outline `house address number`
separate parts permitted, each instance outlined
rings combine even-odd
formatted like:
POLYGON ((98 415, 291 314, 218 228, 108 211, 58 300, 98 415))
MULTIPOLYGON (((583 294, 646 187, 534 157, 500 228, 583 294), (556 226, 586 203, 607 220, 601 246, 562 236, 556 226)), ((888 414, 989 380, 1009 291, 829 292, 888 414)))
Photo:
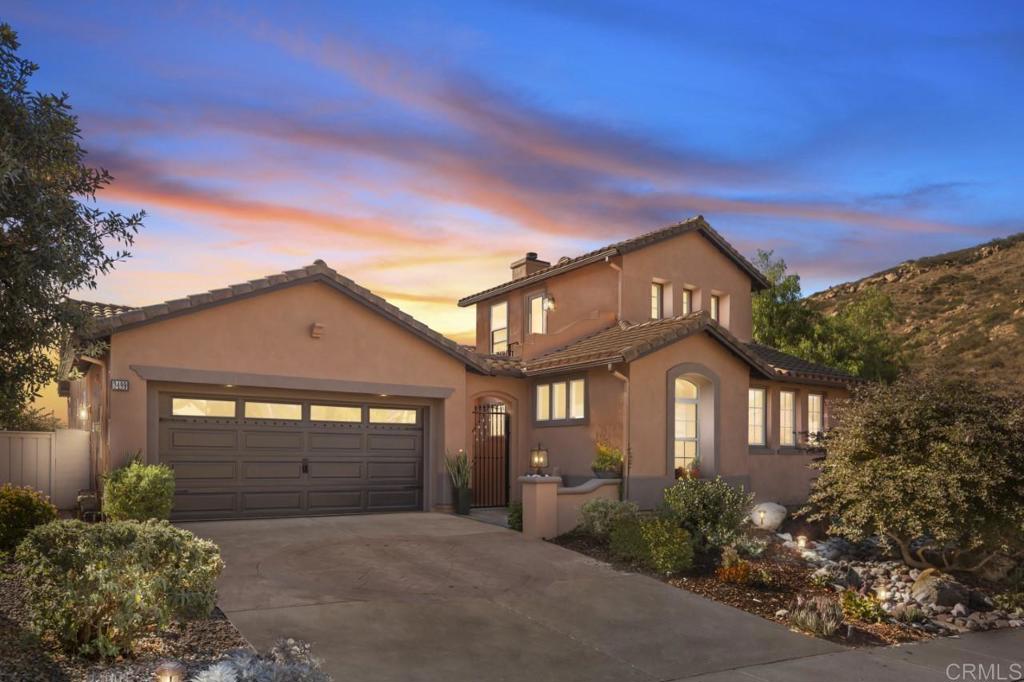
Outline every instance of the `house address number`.
POLYGON ((111 387, 112 391, 129 391, 129 379, 111 379, 111 387))

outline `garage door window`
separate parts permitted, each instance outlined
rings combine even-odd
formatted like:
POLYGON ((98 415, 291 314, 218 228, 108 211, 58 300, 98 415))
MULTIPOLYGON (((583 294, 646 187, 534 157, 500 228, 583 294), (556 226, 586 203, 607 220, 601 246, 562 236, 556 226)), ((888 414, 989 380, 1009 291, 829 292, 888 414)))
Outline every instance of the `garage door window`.
POLYGON ((291 420, 298 421, 302 419, 302 408, 301 404, 287 403, 257 402, 252 402, 246 401, 245 406, 245 418, 250 419, 260 419, 291 420))
POLYGON ((174 397, 172 401, 172 416, 219 417, 234 418, 236 413, 236 403, 232 400, 219 400, 195 398, 174 397))
POLYGON ((361 407, 349 406, 313 405, 310 406, 310 419, 313 421, 358 423, 362 423, 362 411, 361 407))
POLYGON ((413 409, 381 408, 369 408, 369 418, 371 423, 386 424, 417 424, 417 410, 413 409))

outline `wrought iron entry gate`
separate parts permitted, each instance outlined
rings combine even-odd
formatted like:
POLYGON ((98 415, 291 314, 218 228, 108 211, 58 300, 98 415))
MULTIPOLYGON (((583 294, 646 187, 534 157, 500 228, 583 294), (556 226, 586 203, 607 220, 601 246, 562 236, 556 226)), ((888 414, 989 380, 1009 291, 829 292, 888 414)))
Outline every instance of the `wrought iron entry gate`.
POLYGON ((473 507, 507 507, 509 495, 509 443, 510 417, 503 403, 477 405, 474 409, 472 480, 473 507))

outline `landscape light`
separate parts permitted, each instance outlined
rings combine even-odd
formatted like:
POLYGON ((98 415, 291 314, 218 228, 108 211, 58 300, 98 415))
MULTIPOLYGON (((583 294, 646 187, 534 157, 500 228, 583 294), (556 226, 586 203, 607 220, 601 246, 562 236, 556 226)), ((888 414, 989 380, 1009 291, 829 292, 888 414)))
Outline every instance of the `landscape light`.
POLYGON ((758 524, 762 529, 765 525, 766 512, 763 509, 758 511, 759 520, 758 524))
POLYGON ((158 682, 184 682, 185 678, 186 670, 184 665, 176 661, 164 661, 156 668, 155 677, 158 682))
POLYGON ((806 536, 801 535, 797 537, 797 542, 798 546, 801 550, 806 548, 807 540, 806 536))

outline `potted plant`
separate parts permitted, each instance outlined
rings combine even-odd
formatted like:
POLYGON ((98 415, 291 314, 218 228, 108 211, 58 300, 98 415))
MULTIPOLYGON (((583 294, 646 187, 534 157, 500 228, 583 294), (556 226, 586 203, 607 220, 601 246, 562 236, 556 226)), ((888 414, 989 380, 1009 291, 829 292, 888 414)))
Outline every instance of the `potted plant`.
POLYGON ((592 471, 597 478, 620 478, 622 474, 623 462, 623 455, 621 449, 604 440, 598 440, 596 443, 596 454, 592 464, 592 471))
POLYGON ((446 466, 453 488, 453 505, 457 514, 468 515, 470 511, 472 497, 471 492, 471 465, 465 450, 461 449, 453 456, 449 454, 446 458, 446 466))

